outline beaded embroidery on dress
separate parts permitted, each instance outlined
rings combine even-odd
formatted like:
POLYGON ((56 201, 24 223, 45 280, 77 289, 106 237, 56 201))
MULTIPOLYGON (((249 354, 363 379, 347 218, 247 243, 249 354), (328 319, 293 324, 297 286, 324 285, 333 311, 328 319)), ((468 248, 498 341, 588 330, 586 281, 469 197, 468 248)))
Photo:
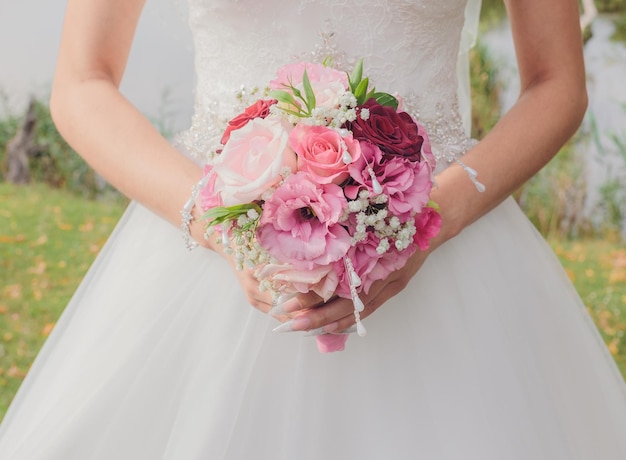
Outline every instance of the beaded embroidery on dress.
MULTIPOLYGON (((179 231, 137 204, 131 205, 76 293, 39 356, 0 427, 0 458, 13 460, 206 459, 317 460, 321 459, 536 460, 626 459, 626 392, 624 382, 575 292, 552 253, 512 200, 508 200, 436 251, 401 293, 365 320, 368 337, 350 340, 344 352, 320 355, 313 339, 297 333, 274 334, 275 320, 249 307, 227 263, 213 252, 185 249, 179 231)), ((190 0, 190 22, 195 36, 198 78, 196 112, 192 127, 179 140, 189 151, 202 155, 216 123, 232 114, 236 92, 270 80, 277 67, 311 53, 324 41, 319 34, 330 34, 338 55, 347 62, 363 56, 367 72, 381 89, 416 95, 411 108, 433 132, 443 154, 460 155, 464 148, 456 104, 456 65, 465 5, 463 0, 190 0)))

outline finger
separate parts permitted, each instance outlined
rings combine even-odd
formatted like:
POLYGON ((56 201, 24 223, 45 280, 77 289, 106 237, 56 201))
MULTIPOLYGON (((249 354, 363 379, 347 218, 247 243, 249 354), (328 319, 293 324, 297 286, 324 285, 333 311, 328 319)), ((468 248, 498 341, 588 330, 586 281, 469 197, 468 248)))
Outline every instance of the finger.
POLYGON ((325 328, 325 332, 334 332, 339 331, 338 321, 352 314, 353 309, 352 302, 346 299, 336 298, 336 299, 314 308, 309 309, 302 313, 296 316, 291 320, 275 329, 276 332, 307 331, 314 329, 325 328))
POLYGON ((296 312, 319 307, 325 304, 324 300, 318 295, 311 291, 307 293, 290 296, 281 299, 280 297, 276 303, 277 312, 283 314, 288 314, 296 312))

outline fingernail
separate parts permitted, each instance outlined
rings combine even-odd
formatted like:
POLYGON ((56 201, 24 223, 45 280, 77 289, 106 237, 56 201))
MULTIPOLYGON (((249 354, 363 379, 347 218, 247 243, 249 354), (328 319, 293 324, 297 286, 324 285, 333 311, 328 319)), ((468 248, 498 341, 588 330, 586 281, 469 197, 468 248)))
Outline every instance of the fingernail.
POLYGON ((297 311, 301 309, 303 307, 302 306, 299 301, 295 298, 291 298, 281 304, 281 306, 283 309, 285 313, 292 313, 297 311))
POLYGON ((300 292, 294 292, 292 293, 284 293, 280 295, 277 299, 277 304, 282 304, 296 297, 299 293, 300 292))
POLYGON ((316 336, 321 335, 326 333, 326 332, 323 326, 322 328, 313 329, 306 332, 303 335, 306 337, 316 336))
POLYGON ((336 331, 338 327, 338 322, 334 322, 320 328, 314 329, 307 331, 304 335, 308 337, 309 336, 315 336, 319 335, 332 333, 336 331))
POLYGON ((354 325, 348 328, 343 331, 341 331, 341 333, 346 334, 357 332, 357 327, 358 326, 354 325))
POLYGON ((278 304, 277 304, 273 307, 272 307, 268 314, 272 316, 278 316, 285 315, 286 313, 282 305, 278 304))
POLYGON ((273 332, 281 332, 279 333, 285 332, 302 331, 307 330, 310 326, 310 319, 305 316, 300 316, 282 324, 273 329, 273 332))

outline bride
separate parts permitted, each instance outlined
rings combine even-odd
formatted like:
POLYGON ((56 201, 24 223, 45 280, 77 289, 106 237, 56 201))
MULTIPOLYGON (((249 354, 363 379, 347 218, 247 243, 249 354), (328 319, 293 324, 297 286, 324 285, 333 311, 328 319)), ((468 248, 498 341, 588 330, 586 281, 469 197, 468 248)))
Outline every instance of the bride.
POLYGON ((59 130, 92 166, 134 201, 84 280, 35 363, 0 428, 0 458, 8 460, 129 459, 336 459, 523 460, 626 459, 626 387, 576 294, 549 249, 508 196, 547 162, 578 127, 586 107, 585 77, 578 20, 578 2, 571 0, 506 2, 516 46, 522 88, 518 101, 486 138, 475 145, 465 136, 457 96, 457 62, 465 19, 477 6, 464 0, 188 0, 196 49, 197 83, 195 119, 176 147, 168 143, 118 91, 143 0, 69 0, 51 106, 59 130), (189 225, 191 237, 205 248, 187 251, 180 235, 180 211, 203 172, 190 155, 203 155, 216 123, 233 115, 236 91, 269 82, 280 65, 329 51, 347 63, 363 56, 367 73, 380 88, 411 97, 407 107, 428 129, 441 164, 432 198, 440 205, 443 227, 427 252, 417 252, 405 267, 375 284, 364 299, 368 337, 352 337, 343 352, 320 355, 310 335, 343 331, 354 324, 352 303, 338 298, 324 304, 312 294, 302 295, 274 308, 283 324, 276 333, 270 296, 259 292, 251 273, 229 269, 235 264, 213 240, 205 240, 197 208, 189 225), (475 169, 486 191, 479 192, 463 165, 475 169))

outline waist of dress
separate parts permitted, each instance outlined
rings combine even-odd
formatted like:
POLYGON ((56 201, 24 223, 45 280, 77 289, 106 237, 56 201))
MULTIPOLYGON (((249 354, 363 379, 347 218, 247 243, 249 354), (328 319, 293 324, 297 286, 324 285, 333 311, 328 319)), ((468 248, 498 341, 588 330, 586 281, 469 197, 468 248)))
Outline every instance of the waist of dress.
MULTIPOLYGON (((456 101, 449 104, 437 104, 433 113, 429 116, 423 116, 417 107, 410 99, 404 102, 404 110, 425 127, 433 153, 437 161, 437 171, 443 170, 452 163, 458 160, 478 142, 468 136, 461 116, 456 101)), ((228 122, 235 114, 225 114, 214 107, 196 107, 190 127, 177 135, 174 140, 174 144, 188 155, 203 163, 209 162, 216 147, 220 145, 220 141, 228 122)))

